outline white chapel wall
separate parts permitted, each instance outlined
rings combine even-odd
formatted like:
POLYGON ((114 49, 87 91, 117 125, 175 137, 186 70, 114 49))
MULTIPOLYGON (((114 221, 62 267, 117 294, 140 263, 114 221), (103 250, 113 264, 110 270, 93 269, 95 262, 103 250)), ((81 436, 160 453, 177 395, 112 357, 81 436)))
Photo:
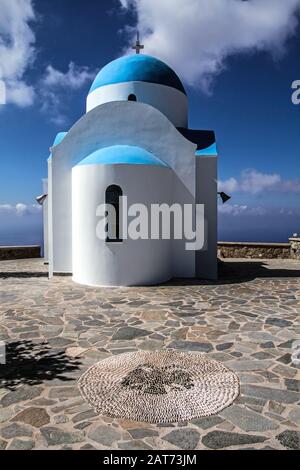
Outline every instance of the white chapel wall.
MULTIPOLYGON (((151 106, 142 103, 124 102, 108 103, 98 107, 87 114, 73 126, 61 144, 53 148, 52 167, 52 181, 50 193, 52 213, 49 223, 49 249, 53 263, 53 271, 57 273, 72 273, 72 168, 85 157, 100 148, 115 145, 133 145, 142 147, 164 161, 173 169, 177 176, 177 182, 173 187, 174 201, 184 203, 195 203, 195 155, 196 145, 190 142, 183 137, 163 114, 151 106)), ((183 242, 173 254, 175 275, 185 277, 193 277, 195 270, 194 253, 185 251, 183 242)))

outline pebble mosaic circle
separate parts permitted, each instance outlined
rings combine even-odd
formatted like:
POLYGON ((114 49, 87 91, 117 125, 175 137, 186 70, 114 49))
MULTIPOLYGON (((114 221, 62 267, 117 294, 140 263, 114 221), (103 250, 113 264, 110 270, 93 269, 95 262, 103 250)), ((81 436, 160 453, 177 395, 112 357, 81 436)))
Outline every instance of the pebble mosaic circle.
POLYGON ((146 351, 133 352, 110 357, 94 365, 86 371, 79 380, 79 387, 82 395, 93 407, 99 414, 111 417, 135 421, 157 423, 169 423, 188 420, 216 414, 231 404, 239 394, 239 380, 236 374, 231 371, 222 364, 209 358, 206 354, 187 353, 170 350, 150 352, 146 351))

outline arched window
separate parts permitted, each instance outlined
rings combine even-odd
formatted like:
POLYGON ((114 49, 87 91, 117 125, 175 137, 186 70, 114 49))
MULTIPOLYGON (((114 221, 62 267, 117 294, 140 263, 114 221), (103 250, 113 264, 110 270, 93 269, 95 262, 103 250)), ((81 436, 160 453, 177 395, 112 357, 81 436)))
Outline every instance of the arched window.
POLYGON ((132 101, 136 102, 137 100, 137 98, 135 94, 130 94, 128 97, 128 101, 132 101))
POLYGON ((113 207, 110 211, 107 207, 107 215, 108 219, 107 230, 107 242, 122 242, 120 230, 120 199, 123 195, 122 190, 118 185, 112 185, 107 188, 106 192, 105 203, 113 207))

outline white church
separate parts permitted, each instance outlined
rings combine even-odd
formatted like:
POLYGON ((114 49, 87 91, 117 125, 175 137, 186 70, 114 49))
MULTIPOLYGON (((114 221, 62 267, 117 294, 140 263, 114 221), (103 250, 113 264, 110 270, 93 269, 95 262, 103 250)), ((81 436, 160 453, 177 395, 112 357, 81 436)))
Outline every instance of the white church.
POLYGON ((49 275, 72 275, 75 283, 93 286, 134 286, 159 284, 174 278, 217 279, 217 151, 214 132, 210 131, 189 129, 188 117, 189 103, 185 88, 176 73, 165 63, 151 56, 140 54, 141 45, 137 40, 136 54, 125 56, 111 62, 102 69, 94 80, 87 98, 86 113, 68 132, 59 133, 54 142, 48 162, 48 179, 44 181, 44 245, 45 257, 49 263, 49 275), (113 204, 120 218, 119 196, 126 196, 128 206, 139 203, 149 207, 153 204, 192 204, 195 209, 197 204, 203 204, 205 212, 205 245, 200 251, 187 251, 186 240, 171 239, 122 239, 120 219, 112 222, 113 227, 106 229, 114 232, 114 237, 97 238, 96 227, 98 222, 97 209, 100 204, 113 204))

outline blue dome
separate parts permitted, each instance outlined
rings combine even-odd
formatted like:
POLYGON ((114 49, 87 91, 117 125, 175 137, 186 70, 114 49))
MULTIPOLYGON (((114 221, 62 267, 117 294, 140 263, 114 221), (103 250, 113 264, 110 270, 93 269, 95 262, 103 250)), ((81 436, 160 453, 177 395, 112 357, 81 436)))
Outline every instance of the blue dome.
POLYGON ((90 93, 99 88, 107 85, 134 81, 138 81, 165 85, 176 89, 186 94, 185 90, 181 81, 175 72, 167 65, 163 62, 151 56, 134 54, 122 57, 113 61, 104 67, 99 73, 94 81, 90 90, 90 93))
POLYGON ((78 163, 77 166, 85 165, 100 164, 121 164, 144 165, 149 165, 162 166, 166 167, 169 166, 151 153, 141 148, 136 146, 122 145, 114 145, 116 146, 106 147, 98 150, 88 156, 78 163))

